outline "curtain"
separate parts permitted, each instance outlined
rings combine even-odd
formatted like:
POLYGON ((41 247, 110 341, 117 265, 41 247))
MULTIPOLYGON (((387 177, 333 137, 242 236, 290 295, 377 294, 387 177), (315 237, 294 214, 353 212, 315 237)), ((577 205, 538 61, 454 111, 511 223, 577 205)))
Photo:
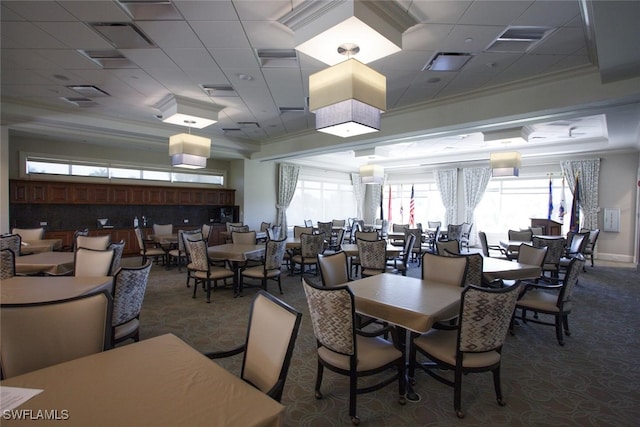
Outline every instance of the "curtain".
POLYGON ((297 184, 300 167, 296 165, 281 163, 279 167, 278 198, 277 196, 277 216, 276 223, 281 226, 280 239, 286 236, 288 231, 287 226, 287 222, 286 211, 294 195, 297 184))
MULTIPOLYGON (((476 207, 482 199, 491 176, 491 169, 486 167, 480 167, 478 168, 467 168, 463 169, 463 186, 465 209, 465 214, 464 221, 474 225, 475 222, 474 212, 476 207)), ((469 237, 469 244, 472 245, 476 243, 477 228, 472 229, 472 233, 469 237)))
POLYGON ((442 202, 445 208, 445 222, 442 227, 445 227, 450 224, 456 224, 457 218, 457 169, 450 169, 446 170, 438 170, 434 172, 436 184, 441 196, 442 202))
POLYGON ((577 175, 580 188, 580 207, 584 216, 584 223, 582 228, 589 229, 593 229, 598 228, 598 214, 599 210, 598 201, 599 175, 600 159, 587 160, 565 161, 561 162, 561 168, 572 193, 574 192, 575 180, 577 175))
POLYGON ((354 193, 356 200, 356 206, 357 216, 360 220, 364 218, 363 212, 364 212, 365 193, 366 187, 365 189, 366 184, 362 184, 361 176, 357 173, 352 173, 351 177, 354 193))

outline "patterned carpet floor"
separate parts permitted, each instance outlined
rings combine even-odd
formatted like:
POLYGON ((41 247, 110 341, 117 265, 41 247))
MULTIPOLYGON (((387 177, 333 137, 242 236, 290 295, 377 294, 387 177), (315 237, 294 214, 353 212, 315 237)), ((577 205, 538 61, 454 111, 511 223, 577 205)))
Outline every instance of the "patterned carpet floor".
MULTIPOLYGON (((637 310, 640 305, 640 275, 635 268, 602 267, 597 264, 595 268, 587 267, 587 272, 582 274, 574 294, 573 312, 569 319, 572 335, 566 338, 564 348, 558 345, 553 327, 528 323, 516 327, 514 336, 508 335, 503 351, 502 384, 507 406, 501 407, 496 402, 490 373, 470 374, 463 378, 462 405, 467 417, 458 420, 453 409, 453 389, 420 372, 416 376, 416 390, 421 396, 421 401, 400 406, 397 401, 397 386, 391 385, 376 392, 358 396, 358 414, 364 426, 636 426, 640 417, 640 366, 637 355, 640 345, 640 317, 637 310)), ((196 299, 191 298, 193 289, 185 286, 186 272, 153 265, 141 316, 141 339, 172 332, 201 352, 228 349, 242 342, 245 336, 250 304, 256 288, 247 289, 243 298, 233 298, 232 289, 222 288, 213 293, 211 303, 207 305, 203 289, 198 289, 196 299)), ((270 291, 303 313, 303 318, 282 400, 285 407, 284 426, 351 426, 348 414, 348 378, 325 371, 323 386, 324 400, 315 400, 314 393, 316 367, 315 342, 299 275, 292 277, 283 273, 283 295, 279 295, 276 284, 270 284, 270 291)), ((217 361, 233 373, 239 373, 241 356, 217 361)), ((139 258, 128 258, 123 263, 138 266, 139 258)), ((414 265, 409 274, 418 277, 421 271, 414 265)), ((317 282, 320 278, 310 274, 309 279, 317 282)))

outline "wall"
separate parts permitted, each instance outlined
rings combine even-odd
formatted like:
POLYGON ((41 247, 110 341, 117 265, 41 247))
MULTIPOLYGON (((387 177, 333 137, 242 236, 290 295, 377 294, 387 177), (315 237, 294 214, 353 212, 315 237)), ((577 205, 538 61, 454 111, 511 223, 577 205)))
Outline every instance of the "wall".
MULTIPOLYGON (((278 188, 278 172, 277 163, 273 161, 269 161, 263 162, 251 160, 244 160, 244 184, 242 188, 242 201, 244 208, 244 222, 253 229, 259 230, 261 222, 268 222, 274 225, 276 221, 276 208, 278 188)), ((238 190, 236 193, 236 203, 239 199, 238 190)))

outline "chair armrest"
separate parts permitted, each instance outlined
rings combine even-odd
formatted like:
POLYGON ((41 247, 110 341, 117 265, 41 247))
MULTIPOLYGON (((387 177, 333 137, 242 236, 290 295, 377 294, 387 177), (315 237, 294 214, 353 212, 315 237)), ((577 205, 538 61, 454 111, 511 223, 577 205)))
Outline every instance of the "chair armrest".
POLYGON ((245 344, 243 344, 239 346, 230 350, 225 351, 211 352, 203 353, 205 356, 211 359, 217 359, 229 357, 237 355, 245 351, 245 344))

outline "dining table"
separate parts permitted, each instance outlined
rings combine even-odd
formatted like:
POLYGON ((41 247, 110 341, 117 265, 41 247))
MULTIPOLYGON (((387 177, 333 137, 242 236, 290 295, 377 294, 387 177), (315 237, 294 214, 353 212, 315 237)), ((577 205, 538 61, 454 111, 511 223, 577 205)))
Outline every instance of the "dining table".
POLYGON ((209 246, 207 249, 208 256, 213 259, 224 260, 228 261, 231 266, 234 273, 233 286, 235 296, 242 296, 243 289, 239 288, 240 280, 240 272, 242 265, 251 259, 258 259, 264 255, 266 247, 264 243, 260 244, 246 244, 229 243, 221 245, 209 246))
POLYGON ((67 274, 74 270, 74 252, 64 252, 52 251, 50 252, 43 252, 29 255, 19 256, 15 258, 16 274, 23 275, 30 275, 47 273, 56 275, 67 274))
POLYGON ((62 249, 62 239, 41 239, 39 240, 22 240, 20 249, 21 255, 25 255, 44 252, 55 251, 62 249))
POLYGON ((36 303, 60 300, 75 297, 105 290, 111 291, 113 284, 113 276, 94 276, 90 277, 76 276, 15 276, 7 279, 2 279, 0 288, 1 304, 19 304, 36 303))
POLYGON ((141 425, 152 426, 250 426, 268 427, 281 425, 284 406, 206 357, 173 334, 166 334, 6 379, 0 383, 3 398, 2 407, 2 426, 33 424, 37 425, 84 426, 101 427, 141 425), (19 391, 34 390, 37 394, 13 408, 5 407, 19 391), (41 418, 45 410, 50 420, 41 418))
MULTIPOLYGON (((359 254, 358 245, 350 243, 343 243, 341 246, 341 250, 345 252, 347 256, 358 256, 359 254)), ((388 258, 398 257, 403 250, 403 247, 397 246, 391 245, 393 244, 388 243, 386 247, 386 253, 388 258)))
POLYGON ((514 252, 518 252, 520 245, 523 244, 531 245, 532 241, 530 241, 508 240, 500 240, 499 245, 509 253, 514 252))
POLYGON ((483 262, 483 277, 488 283, 495 279, 512 280, 537 279, 541 276, 542 271, 540 266, 532 265, 503 259, 488 257, 484 257, 483 262))
MULTIPOLYGON (((408 363, 407 345, 414 336, 428 331, 435 322, 452 318, 458 315, 463 288, 441 283, 388 273, 383 273, 347 283, 354 295, 355 309, 357 313, 385 321, 395 326, 401 339, 400 346, 408 363)), ((420 396, 413 390, 412 381, 407 381, 407 401, 420 401, 420 396)))

